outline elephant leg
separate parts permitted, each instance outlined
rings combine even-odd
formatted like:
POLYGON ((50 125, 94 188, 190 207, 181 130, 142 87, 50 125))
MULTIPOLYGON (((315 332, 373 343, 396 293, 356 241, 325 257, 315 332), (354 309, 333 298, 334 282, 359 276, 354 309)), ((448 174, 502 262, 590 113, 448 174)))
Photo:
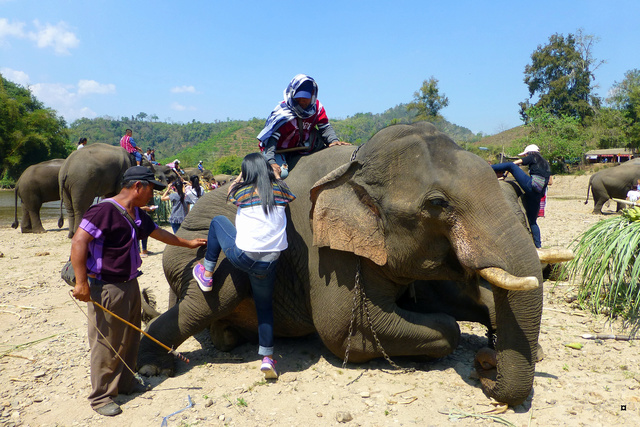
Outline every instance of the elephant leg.
POLYGON ((40 216, 39 213, 39 209, 35 210, 33 210, 28 212, 30 219, 31 228, 31 232, 36 233, 42 233, 46 232, 41 222, 40 216))
POLYGON ((496 325, 495 310, 493 299, 493 293, 488 284, 473 286, 451 281, 416 281, 413 285, 413 292, 406 292, 398 301, 398 305, 402 308, 413 312, 432 313, 444 313, 454 317, 458 321, 467 321, 480 323, 488 328, 488 336, 492 335, 496 325))
POLYGON ((21 232, 24 233, 31 233, 32 231, 31 217, 28 210, 23 206, 23 212, 21 226, 21 232))
MULTIPOLYGON (((188 338, 208 327, 213 322, 231 314, 243 299, 250 298, 250 283, 247 275, 234 269, 227 260, 221 262, 218 268, 214 273, 213 291, 205 293, 201 291, 195 280, 191 279, 176 304, 150 324, 147 332, 164 344, 175 349, 188 338)), ((138 360, 139 371, 144 375, 156 375, 160 373, 172 375, 174 370, 173 357, 146 336, 141 339, 138 360)), ((189 263, 185 268, 191 269, 193 264, 189 263)))
POLYGON ((325 296, 313 296, 312 301, 346 301, 350 303, 328 306, 321 310, 313 310, 314 323, 323 342, 337 356, 343 358, 349 349, 349 361, 362 362, 382 356, 382 349, 390 356, 425 356, 437 358, 450 354, 458 345, 460 333, 459 327, 454 317, 443 313, 422 313, 405 310, 396 304, 397 295, 403 292, 404 287, 392 286, 374 269, 365 271, 364 264, 373 264, 367 260, 362 260, 363 266, 360 283, 367 297, 354 299, 353 287, 323 287, 325 296), (348 335, 351 328, 353 332, 350 340, 348 335))

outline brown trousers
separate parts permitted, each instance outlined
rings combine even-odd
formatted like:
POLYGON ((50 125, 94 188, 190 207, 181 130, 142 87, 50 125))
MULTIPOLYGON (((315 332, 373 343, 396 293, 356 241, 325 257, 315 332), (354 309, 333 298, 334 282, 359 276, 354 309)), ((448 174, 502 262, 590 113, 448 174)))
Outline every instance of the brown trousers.
MULTIPOLYGON (((94 408, 99 408, 112 402, 112 398, 121 393, 125 394, 130 392, 134 384, 133 374, 114 353, 103 337, 103 335, 131 369, 135 371, 140 338, 140 333, 91 303, 88 303, 88 316, 92 320, 88 325, 88 335, 90 347, 90 364, 92 392, 89 397, 90 404, 94 408), (98 333, 96 327, 102 334, 98 333)), ((141 298, 137 278, 126 283, 111 284, 90 278, 90 285, 91 299, 139 328, 141 324, 141 298)))

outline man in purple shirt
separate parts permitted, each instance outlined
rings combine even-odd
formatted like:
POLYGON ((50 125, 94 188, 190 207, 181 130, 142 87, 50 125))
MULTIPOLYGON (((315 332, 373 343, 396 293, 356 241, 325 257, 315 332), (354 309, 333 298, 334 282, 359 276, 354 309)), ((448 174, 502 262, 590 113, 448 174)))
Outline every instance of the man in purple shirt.
MULTIPOLYGON (((124 173, 122 191, 113 198, 93 206, 86 212, 72 241, 71 260, 76 276, 76 283, 72 295, 79 300, 87 302, 94 301, 138 327, 141 325, 141 297, 137 279, 142 261, 139 254, 137 240, 152 237, 165 243, 194 249, 207 244, 205 239, 186 240, 158 227, 141 208, 153 197, 153 190, 163 190, 165 185, 155 180, 153 172, 147 167, 133 166, 124 173)), ((135 369, 139 344, 139 332, 121 322, 90 303, 88 305, 89 318, 88 333, 91 352, 90 362, 92 391, 89 397, 92 408, 101 415, 113 416, 122 412, 121 407, 111 399, 120 393, 127 394, 136 392, 134 374, 130 369, 135 369), (113 349, 117 349, 120 357, 114 356, 113 349)))

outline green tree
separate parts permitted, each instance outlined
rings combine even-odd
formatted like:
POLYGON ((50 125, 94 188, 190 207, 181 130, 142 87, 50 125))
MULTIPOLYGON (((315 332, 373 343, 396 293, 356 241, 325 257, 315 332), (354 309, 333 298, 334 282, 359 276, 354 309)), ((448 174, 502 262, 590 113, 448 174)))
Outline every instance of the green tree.
POLYGON ((640 69, 633 69, 625 73, 625 78, 620 82, 615 82, 606 101, 615 109, 622 112, 628 120, 627 134, 629 138, 629 145, 636 148, 640 147, 640 69))
POLYGON ((541 107, 531 107, 525 112, 530 119, 526 126, 530 128, 529 134, 525 137, 521 139, 513 146, 512 150, 514 155, 518 153, 522 147, 531 144, 537 145, 540 149, 540 152, 546 159, 563 161, 567 159, 582 158, 583 154, 590 149, 585 129, 581 124, 578 118, 572 116, 564 115, 558 117, 552 114, 541 107))
POLYGON ((241 170, 241 164, 244 157, 236 156, 224 156, 214 162, 213 166, 210 170, 215 174, 221 174, 238 175, 241 170))
POLYGON ((524 82, 528 86, 529 98, 520 104, 522 117, 526 124, 530 118, 526 113, 531 105, 530 100, 536 95, 540 98, 534 105, 542 108, 557 117, 566 116, 576 117, 582 123, 585 118, 593 115, 595 109, 599 107, 599 99, 591 94, 592 90, 591 82, 594 78, 594 71, 604 62, 593 59, 592 48, 597 41, 594 35, 584 35, 580 29, 576 35, 570 34, 566 37, 557 33, 551 36, 547 45, 543 46, 539 45, 531 56, 532 63, 526 65, 524 82))
POLYGON ((30 165, 54 158, 65 158, 71 150, 68 141, 65 121, 57 116, 54 110, 48 109, 32 95, 31 91, 7 80, 0 74, 0 177, 5 183, 17 180, 22 172, 30 165))
POLYGON ((407 105, 407 110, 410 111, 415 110, 417 113, 416 120, 424 120, 437 121, 442 118, 439 114, 440 110, 448 106, 449 101, 445 94, 440 95, 438 87, 438 81, 435 77, 431 76, 429 80, 424 80, 422 85, 419 91, 414 92, 414 98, 412 102, 407 105))

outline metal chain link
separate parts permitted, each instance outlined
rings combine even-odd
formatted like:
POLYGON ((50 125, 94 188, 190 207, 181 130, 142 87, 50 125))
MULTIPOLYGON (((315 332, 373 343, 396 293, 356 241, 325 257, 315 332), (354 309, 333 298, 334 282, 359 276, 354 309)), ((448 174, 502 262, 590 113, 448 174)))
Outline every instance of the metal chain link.
POLYGON ((354 322, 359 299, 367 319, 368 326, 372 333, 374 339, 383 356, 392 367, 403 372, 414 372, 415 368, 402 368, 394 362, 391 359, 384 349, 375 331, 369 310, 366 295, 363 287, 360 282, 360 276, 361 270, 360 257, 357 257, 357 266, 355 278, 354 295, 353 301, 354 301, 349 329, 347 344, 347 347, 345 351, 345 358, 342 367, 345 368, 348 361, 354 322))

